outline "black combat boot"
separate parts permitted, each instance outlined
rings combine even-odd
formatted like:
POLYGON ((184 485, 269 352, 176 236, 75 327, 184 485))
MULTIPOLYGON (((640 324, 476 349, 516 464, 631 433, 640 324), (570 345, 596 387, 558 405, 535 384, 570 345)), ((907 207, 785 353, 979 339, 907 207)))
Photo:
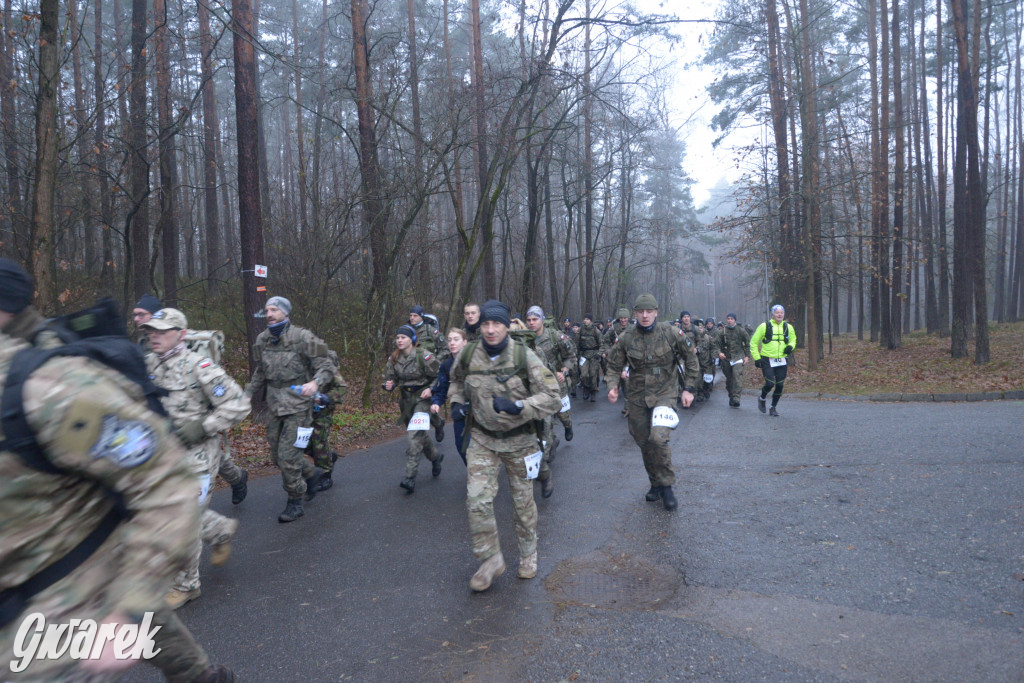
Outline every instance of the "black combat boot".
POLYGON ((333 485, 332 471, 326 471, 320 478, 316 485, 316 492, 322 492, 330 489, 333 485))
POLYGON ((304 515, 304 511, 302 507, 302 502, 300 498, 288 499, 286 507, 279 516, 278 519, 280 523, 288 523, 296 520, 300 517, 304 515))
MULTIPOLYGON (((442 442, 444 438, 444 420, 437 426, 435 426, 435 438, 438 443, 442 442)), ((436 474, 433 476, 437 476, 436 474)))
POLYGON ((541 489, 542 497, 546 499, 552 495, 553 491, 553 479, 549 472, 548 478, 541 481, 541 489))
POLYGON ((248 474, 246 470, 242 470, 243 474, 240 482, 231 486, 232 494, 232 503, 237 505, 244 501, 247 495, 247 486, 248 474))
POLYGON ((442 462, 444 458, 444 455, 439 453, 436 459, 432 463, 432 476, 436 478, 441 474, 442 470, 442 462))
POLYGON ((412 477, 405 477, 400 483, 400 487, 406 490, 408 494, 414 493, 415 487, 415 479, 412 477))
POLYGON ((210 665, 197 677, 193 679, 193 683, 234 683, 235 677, 232 670, 220 665, 210 665))
POLYGON ((574 434, 573 429, 571 425, 565 427, 564 431, 565 439, 568 442, 572 441, 574 434))
POLYGON ((661 495, 664 507, 667 510, 674 510, 677 506, 677 501, 672 490, 672 486, 663 486, 661 489, 661 495))
POLYGON ((319 485, 321 480, 326 473, 321 470, 317 469, 312 476, 306 479, 307 488, 305 494, 305 501, 311 501, 316 495, 316 493, 319 489, 319 485))
POLYGON ((758 397, 758 408, 761 413, 766 413, 766 399, 762 397, 758 397))
POLYGON ((770 416, 777 417, 780 415, 777 411, 775 406, 774 405, 770 407, 769 412, 770 416))
POLYGON ((661 491, 662 487, 652 485, 648 492, 646 494, 644 499, 648 502, 653 502, 659 500, 661 497, 661 491))

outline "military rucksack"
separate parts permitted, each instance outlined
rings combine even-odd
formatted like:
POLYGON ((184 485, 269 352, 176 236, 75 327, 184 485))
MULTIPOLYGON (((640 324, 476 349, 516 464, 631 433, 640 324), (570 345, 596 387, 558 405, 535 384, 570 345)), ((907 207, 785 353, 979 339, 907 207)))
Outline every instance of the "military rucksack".
POLYGON ((224 333, 218 330, 189 330, 186 335, 184 340, 188 349, 193 351, 219 365, 224 354, 225 338, 224 333))
MULTIPOLYGON (((498 372, 492 369, 476 371, 470 371, 469 367, 471 358, 477 347, 481 344, 480 340, 471 341, 466 344, 459 356, 459 364, 463 377, 473 374, 494 374, 502 384, 513 376, 519 376, 525 387, 530 388, 528 368, 526 362, 526 342, 513 336, 513 331, 509 332, 513 346, 513 358, 514 368, 511 374, 502 379, 498 372)), ((514 332, 523 332, 521 329, 514 332)))

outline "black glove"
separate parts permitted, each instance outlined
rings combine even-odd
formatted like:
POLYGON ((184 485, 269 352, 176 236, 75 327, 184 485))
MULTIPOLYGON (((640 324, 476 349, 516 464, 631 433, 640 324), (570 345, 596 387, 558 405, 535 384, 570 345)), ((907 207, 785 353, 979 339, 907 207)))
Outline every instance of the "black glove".
POLYGON ((521 413, 522 407, 516 404, 516 402, 502 396, 494 396, 492 400, 495 412, 504 412, 513 415, 517 415, 521 413))
POLYGON ((206 431, 200 419, 193 419, 173 429, 181 442, 188 447, 192 447, 199 444, 207 438, 206 431))
POLYGON ((784 355, 788 356, 792 354, 795 348, 791 345, 787 345, 784 349, 784 355))
POLYGON ((755 367, 761 369, 763 366, 763 358, 759 358, 754 361, 754 363, 755 367))
POLYGON ((451 417, 453 421, 465 420, 466 416, 466 411, 464 403, 453 403, 451 406, 451 417))

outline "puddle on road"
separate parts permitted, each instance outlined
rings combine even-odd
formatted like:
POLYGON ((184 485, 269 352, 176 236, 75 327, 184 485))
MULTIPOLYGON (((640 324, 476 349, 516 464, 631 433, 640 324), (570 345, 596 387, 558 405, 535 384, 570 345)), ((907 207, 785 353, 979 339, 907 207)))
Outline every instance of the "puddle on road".
POLYGON ((581 558, 572 558, 559 563, 543 583, 553 602, 560 604, 633 611, 659 609, 674 597, 679 589, 685 585, 685 577, 674 568, 649 564, 626 553, 601 553, 581 558))

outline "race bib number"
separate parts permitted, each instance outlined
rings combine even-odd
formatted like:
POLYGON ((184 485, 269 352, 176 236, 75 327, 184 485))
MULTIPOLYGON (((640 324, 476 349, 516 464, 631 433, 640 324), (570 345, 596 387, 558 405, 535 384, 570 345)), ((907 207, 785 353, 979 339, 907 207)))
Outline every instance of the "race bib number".
POLYGON ((683 363, 679 363, 677 366, 679 373, 685 375, 686 371, 685 369, 685 365, 683 363))
POLYGON ((587 358, 581 357, 579 359, 579 366, 582 367, 587 362, 586 359, 587 358))
POLYGON ((313 432, 313 427, 299 427, 297 430, 297 437, 294 443, 295 448, 303 449, 307 447, 313 432))
POLYGON ((424 431, 429 429, 430 425, 430 418, 428 412, 415 412, 413 415, 408 425, 407 431, 424 431))
POLYGON ((623 377, 628 378, 630 375, 630 370, 629 366, 625 366, 622 372, 623 377))
POLYGON ((211 474, 204 474, 199 477, 200 492, 198 501, 199 505, 204 505, 210 492, 211 484, 211 474))
POLYGON ((712 383, 714 380, 714 375, 712 374, 705 374, 704 373, 703 378, 704 383, 712 383))
POLYGON ((744 363, 744 359, 741 358, 741 359, 733 361, 730 361, 730 365, 733 366, 739 365, 744 363))
POLYGON ((543 454, 540 450, 525 457, 524 462, 527 472, 527 479, 532 480, 536 479, 539 475, 543 454))
POLYGON ((787 362, 786 358, 770 358, 769 361, 770 367, 786 366, 787 362))
POLYGON ((678 415, 672 407, 660 406, 654 409, 652 416, 652 427, 667 427, 673 430, 678 425, 679 421, 678 415))
POLYGON ((568 412, 571 408, 571 404, 569 396, 563 396, 561 399, 561 410, 558 412, 563 413, 568 412))

